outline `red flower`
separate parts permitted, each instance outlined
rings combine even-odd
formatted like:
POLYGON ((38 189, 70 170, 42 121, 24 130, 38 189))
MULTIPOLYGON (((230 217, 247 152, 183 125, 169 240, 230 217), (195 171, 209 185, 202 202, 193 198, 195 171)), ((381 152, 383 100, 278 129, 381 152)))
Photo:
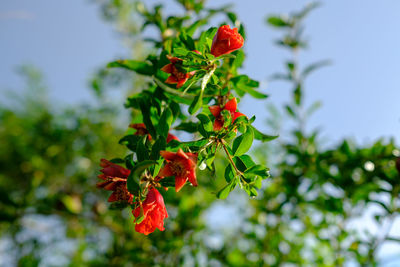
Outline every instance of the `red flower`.
POLYGON ((177 153, 166 151, 161 151, 160 153, 163 158, 168 162, 159 172, 158 176, 162 177, 175 176, 175 189, 177 193, 183 187, 187 180, 189 180, 193 186, 197 186, 196 174, 195 171, 197 159, 197 154, 189 153, 184 153, 180 148, 177 153))
POLYGON ((164 67, 160 69, 164 72, 171 74, 167 79, 165 82, 169 84, 177 84, 176 88, 178 88, 182 87, 189 78, 194 75, 194 72, 187 73, 183 72, 177 68, 177 65, 181 63, 182 61, 181 59, 174 57, 167 56, 167 57, 171 63, 164 66, 164 67))
POLYGON ((97 175, 101 179, 105 181, 100 182, 95 185, 99 188, 103 188, 107 190, 113 191, 108 200, 109 202, 113 202, 117 201, 126 202, 131 204, 133 200, 133 196, 127 189, 127 178, 130 174, 130 170, 113 163, 105 159, 101 159, 100 166, 104 168, 100 170, 103 174, 97 175))
POLYGON ((224 120, 222 114, 221 115, 222 110, 227 110, 231 113, 233 123, 237 118, 241 116, 246 116, 240 112, 236 112, 237 106, 237 102, 236 98, 233 98, 227 102, 223 108, 217 105, 211 106, 209 108, 210 111, 215 118, 214 124, 213 125, 213 129, 214 131, 218 131, 222 129, 224 124, 224 120))
POLYGON ((132 213, 135 217, 135 223, 137 219, 141 214, 141 208, 143 209, 143 213, 144 219, 139 223, 135 225, 135 230, 146 235, 147 235, 155 231, 157 227, 160 231, 164 231, 164 219, 168 217, 167 211, 165 207, 164 201, 162 195, 158 191, 158 190, 154 188, 150 188, 146 197, 145 201, 143 202, 141 207, 139 206, 134 209, 132 213))
MULTIPOLYGON (((148 132, 144 123, 139 123, 135 124, 131 124, 128 126, 137 130, 134 134, 134 135, 138 135, 142 136, 147 134, 148 136, 148 140, 151 141, 152 139, 151 135, 148 132)), ((179 141, 179 140, 175 135, 168 133, 166 141, 168 143, 173 140, 175 140, 179 141)))
POLYGON ((241 48, 243 45, 244 41, 243 37, 239 34, 237 28, 235 28, 231 29, 229 25, 224 25, 219 28, 217 33, 214 37, 213 42, 211 48, 211 54, 212 54, 216 57, 217 57, 224 54, 228 54, 236 50, 241 48))

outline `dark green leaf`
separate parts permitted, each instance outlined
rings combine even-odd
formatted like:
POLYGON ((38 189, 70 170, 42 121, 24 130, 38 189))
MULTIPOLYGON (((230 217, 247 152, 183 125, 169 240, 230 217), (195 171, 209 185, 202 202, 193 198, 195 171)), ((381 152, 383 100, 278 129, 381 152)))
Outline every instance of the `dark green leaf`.
POLYGON ((168 134, 169 130, 173 121, 173 116, 172 111, 168 108, 166 108, 163 112, 160 118, 159 123, 157 127, 157 130, 158 134, 166 138, 168 134))
POLYGON ((145 62, 133 60, 118 60, 108 64, 107 67, 111 68, 118 67, 124 68, 135 71, 136 72, 143 75, 149 75, 149 76, 154 74, 154 71, 153 66, 145 62))

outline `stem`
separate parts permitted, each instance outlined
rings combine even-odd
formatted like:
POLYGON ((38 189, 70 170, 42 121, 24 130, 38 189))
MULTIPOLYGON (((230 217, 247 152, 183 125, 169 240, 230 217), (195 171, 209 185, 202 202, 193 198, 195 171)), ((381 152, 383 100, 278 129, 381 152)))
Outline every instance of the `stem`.
POLYGON ((234 168, 237 174, 240 178, 243 183, 246 184, 248 183, 243 179, 242 175, 244 174, 239 170, 238 169, 233 161, 233 160, 227 149, 223 139, 221 139, 219 143, 221 143, 227 156, 230 163, 234 168))

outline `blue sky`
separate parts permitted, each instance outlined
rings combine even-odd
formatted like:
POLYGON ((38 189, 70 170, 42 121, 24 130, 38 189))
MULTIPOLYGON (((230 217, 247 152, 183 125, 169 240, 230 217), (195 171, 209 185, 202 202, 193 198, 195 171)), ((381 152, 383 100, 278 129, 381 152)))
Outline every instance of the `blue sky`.
MULTIPOLYGON (((315 73, 306 83, 306 99, 308 103, 318 100, 323 101, 323 106, 311 121, 311 126, 321 126, 325 136, 333 140, 338 140, 344 137, 354 137, 361 143, 370 142, 382 136, 388 137, 393 136, 397 137, 400 130, 400 54, 397 50, 400 46, 400 36, 398 32, 400 25, 400 2, 395 0, 378 1, 352 0, 337 0, 333 1, 322 1, 322 7, 312 13, 306 22, 306 34, 311 43, 310 49, 301 55, 301 62, 308 63, 322 59, 331 59, 334 64, 315 73)), ((112 28, 101 20, 99 8, 92 2, 83 0, 58 1, 50 0, 14 0, 0 2, 0 42, 1 46, 0 77, 0 91, 22 88, 22 82, 15 72, 16 66, 26 63, 32 63, 43 71, 53 99, 58 103, 70 103, 90 99, 91 93, 87 88, 88 77, 98 67, 113 59, 123 57, 126 52, 112 28)), ((248 38, 244 48, 248 55, 243 72, 261 81, 265 81, 273 73, 283 69, 283 60, 289 57, 288 53, 273 45, 273 41, 280 35, 277 31, 266 26, 264 22, 266 14, 288 12, 299 9, 309 1, 298 0, 268 0, 236 1, 220 0, 209 3, 213 6, 234 2, 234 8, 247 28, 248 38)), ((262 128, 266 115, 265 107, 266 103, 280 104, 288 99, 290 88, 287 84, 277 82, 262 86, 261 90, 271 95, 269 99, 262 101, 245 98, 241 104, 241 109, 247 114, 257 114, 256 125, 262 128)), ((173 2, 148 0, 145 3, 165 2, 173 2)), ((174 5, 170 5, 168 10, 173 10, 174 5)))

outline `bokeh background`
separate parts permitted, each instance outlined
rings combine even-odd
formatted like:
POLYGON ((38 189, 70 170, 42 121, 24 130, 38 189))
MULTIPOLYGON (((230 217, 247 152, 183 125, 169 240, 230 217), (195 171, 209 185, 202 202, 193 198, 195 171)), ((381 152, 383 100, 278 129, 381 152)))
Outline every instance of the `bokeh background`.
MULTIPOLYGON (((261 82, 261 91, 270 95, 266 100, 243 99, 239 107, 245 114, 256 114, 256 127, 282 136, 274 144, 253 149, 254 154, 270 164, 272 177, 264 186, 264 194, 254 201, 238 193, 221 202, 210 193, 219 183, 204 183, 204 189, 176 197, 169 195, 171 219, 167 221, 167 231, 148 238, 133 233, 132 218, 128 211, 108 211, 105 194, 95 191, 98 159, 126 153, 118 143, 130 121, 130 111, 123 108, 124 98, 140 88, 140 77, 104 69, 106 63, 119 58, 144 58, 148 51, 142 37, 157 36, 151 27, 140 33, 142 19, 134 7, 134 1, 93 0, 87 1, 16 0, 0 2, 0 187, 0 266, 43 266, 91 265, 142 266, 373 266, 398 266, 400 258, 399 177, 393 162, 400 154, 396 146, 400 129, 400 98, 399 53, 400 3, 396 1, 321 1, 321 6, 310 13, 304 21, 304 36, 310 45, 298 55, 301 68, 321 59, 328 59, 332 62, 305 81, 305 107, 321 100, 322 105, 308 121, 302 137, 298 141, 293 133, 297 126, 296 120, 284 115, 284 105, 291 102, 292 92, 289 83, 270 79, 274 73, 285 72, 285 61, 291 58, 291 52, 277 46, 274 41, 282 37, 282 31, 266 24, 266 16, 273 14, 289 14, 306 6, 307 0, 259 1, 224 0, 207 2, 209 8, 230 4, 247 29, 245 72, 261 82), (313 192, 308 189, 314 182, 322 199, 301 197, 313 192), (304 138, 313 151, 303 151, 304 138)), ((156 3, 164 4, 164 14, 181 14, 185 11, 178 2, 145 0, 150 11, 156 3)), ((221 17, 215 17, 209 25, 221 23, 221 17)))

